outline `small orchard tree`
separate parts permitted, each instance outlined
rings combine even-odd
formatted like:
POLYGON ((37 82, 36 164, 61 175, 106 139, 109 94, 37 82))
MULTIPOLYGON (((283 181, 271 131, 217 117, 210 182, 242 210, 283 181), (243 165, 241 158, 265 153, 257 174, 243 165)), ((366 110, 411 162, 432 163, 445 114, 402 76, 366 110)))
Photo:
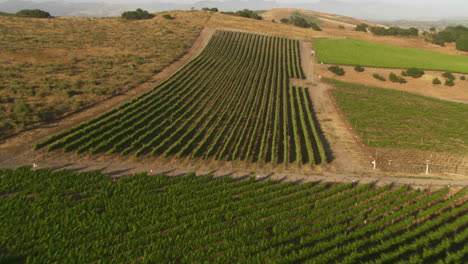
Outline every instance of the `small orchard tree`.
POLYGON ((334 66, 332 66, 328 67, 328 70, 339 76, 341 76, 345 75, 345 70, 342 68, 336 65, 334 66))
POLYGON ((29 10, 31 9, 25 9, 17 12, 16 15, 21 17, 40 18, 51 18, 52 16, 48 12, 38 9, 29 10))
POLYGON ((122 13, 121 17, 128 20, 135 20, 150 19, 154 17, 155 15, 149 13, 148 11, 147 11, 139 8, 134 11, 127 11, 123 13, 122 13))
POLYGON ((410 68, 405 71, 402 72, 402 75, 405 76, 410 76, 414 78, 419 78, 425 74, 426 73, 422 70, 415 68, 410 68))

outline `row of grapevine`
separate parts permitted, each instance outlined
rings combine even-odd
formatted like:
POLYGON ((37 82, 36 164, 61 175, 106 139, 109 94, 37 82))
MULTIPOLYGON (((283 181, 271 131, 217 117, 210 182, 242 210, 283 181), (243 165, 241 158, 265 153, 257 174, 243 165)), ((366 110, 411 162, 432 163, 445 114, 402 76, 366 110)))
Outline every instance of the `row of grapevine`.
POLYGON ((103 153, 127 155, 132 153, 138 157, 143 155, 184 157, 225 160, 244 160, 253 162, 296 163, 320 164, 327 161, 320 134, 315 122, 313 109, 307 89, 289 86, 289 78, 305 78, 301 66, 299 41, 285 38, 229 31, 217 31, 201 54, 168 79, 153 89, 134 100, 76 127, 38 143, 36 149, 48 146, 49 151, 62 148, 64 152, 74 151, 78 153, 88 152, 92 154, 103 153))
POLYGON ((227 263, 232 262, 257 263, 466 263, 468 256, 467 244, 468 240, 468 188, 454 187, 420 191, 404 186, 387 185, 380 187, 370 184, 307 183, 303 184, 257 181, 253 178, 240 181, 227 177, 215 179, 211 176, 197 177, 193 174, 178 177, 135 175, 114 180, 98 172, 74 173, 70 171, 34 170, 25 167, 14 170, 0 170, 0 249, 0 263, 66 263, 70 262, 87 263, 164 263, 227 263))

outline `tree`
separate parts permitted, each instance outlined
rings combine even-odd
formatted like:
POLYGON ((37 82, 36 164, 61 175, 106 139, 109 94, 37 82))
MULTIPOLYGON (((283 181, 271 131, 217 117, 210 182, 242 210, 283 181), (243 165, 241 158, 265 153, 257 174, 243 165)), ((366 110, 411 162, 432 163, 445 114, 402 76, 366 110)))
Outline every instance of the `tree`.
POLYGON ((250 18, 258 20, 261 20, 262 18, 262 17, 258 15, 258 14, 251 10, 247 9, 243 9, 236 12, 236 14, 242 17, 250 18))
POLYGON ((456 48, 459 50, 464 51, 468 51, 468 34, 463 34, 465 35, 461 35, 456 41, 456 48))
POLYGON ((139 8, 134 11, 127 11, 121 14, 122 18, 129 20, 135 20, 150 19, 154 17, 155 15, 149 13, 148 11, 147 11, 139 8))
POLYGON ((335 66, 331 66, 327 69, 329 70, 335 74, 339 76, 343 76, 345 74, 345 70, 342 68, 336 65, 335 66))
POLYGON ((364 72, 365 70, 362 66, 358 65, 357 64, 354 68, 355 71, 358 72, 364 72))
POLYGON ((28 10, 30 9, 25 9, 17 12, 16 15, 21 17, 40 18, 51 18, 52 16, 48 12, 38 9, 28 10))
POLYGON ((356 26, 354 30, 355 31, 368 32, 368 28, 369 26, 367 24, 363 23, 364 24, 356 25, 356 26))
POLYGON ((402 72, 402 75, 405 76, 410 76, 414 78, 419 78, 425 74, 426 73, 422 70, 415 68, 410 68, 405 71, 402 72))

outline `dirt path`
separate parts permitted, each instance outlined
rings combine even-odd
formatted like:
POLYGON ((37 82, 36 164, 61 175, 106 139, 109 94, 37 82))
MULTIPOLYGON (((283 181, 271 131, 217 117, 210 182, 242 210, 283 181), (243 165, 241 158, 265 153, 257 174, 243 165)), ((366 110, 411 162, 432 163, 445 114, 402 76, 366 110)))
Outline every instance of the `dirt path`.
POLYGON ((314 59, 312 53, 311 43, 307 41, 301 41, 300 47, 301 49, 301 61, 306 80, 301 83, 294 81, 295 85, 301 85, 309 88, 310 94, 319 123, 332 149, 334 160, 332 164, 337 172, 348 172, 365 171, 365 168, 370 166, 369 162, 363 158, 363 153, 359 153, 359 148, 353 136, 348 129, 344 120, 337 110, 329 93, 330 87, 326 84, 320 81, 318 76, 314 74, 314 59))

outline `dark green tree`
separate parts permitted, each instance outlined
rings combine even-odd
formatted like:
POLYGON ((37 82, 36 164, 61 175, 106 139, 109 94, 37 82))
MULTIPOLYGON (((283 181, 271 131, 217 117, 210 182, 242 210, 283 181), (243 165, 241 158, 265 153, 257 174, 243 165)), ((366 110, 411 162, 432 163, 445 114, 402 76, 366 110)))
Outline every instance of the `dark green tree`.
POLYGON ((122 18, 129 20, 135 20, 150 19, 154 17, 155 15, 149 13, 148 11, 147 11, 139 8, 134 11, 127 11, 121 14, 122 18))
POLYGON ((52 16, 48 12, 38 9, 29 10, 31 9, 25 9, 17 12, 16 15, 21 17, 40 18, 51 18, 52 16))

